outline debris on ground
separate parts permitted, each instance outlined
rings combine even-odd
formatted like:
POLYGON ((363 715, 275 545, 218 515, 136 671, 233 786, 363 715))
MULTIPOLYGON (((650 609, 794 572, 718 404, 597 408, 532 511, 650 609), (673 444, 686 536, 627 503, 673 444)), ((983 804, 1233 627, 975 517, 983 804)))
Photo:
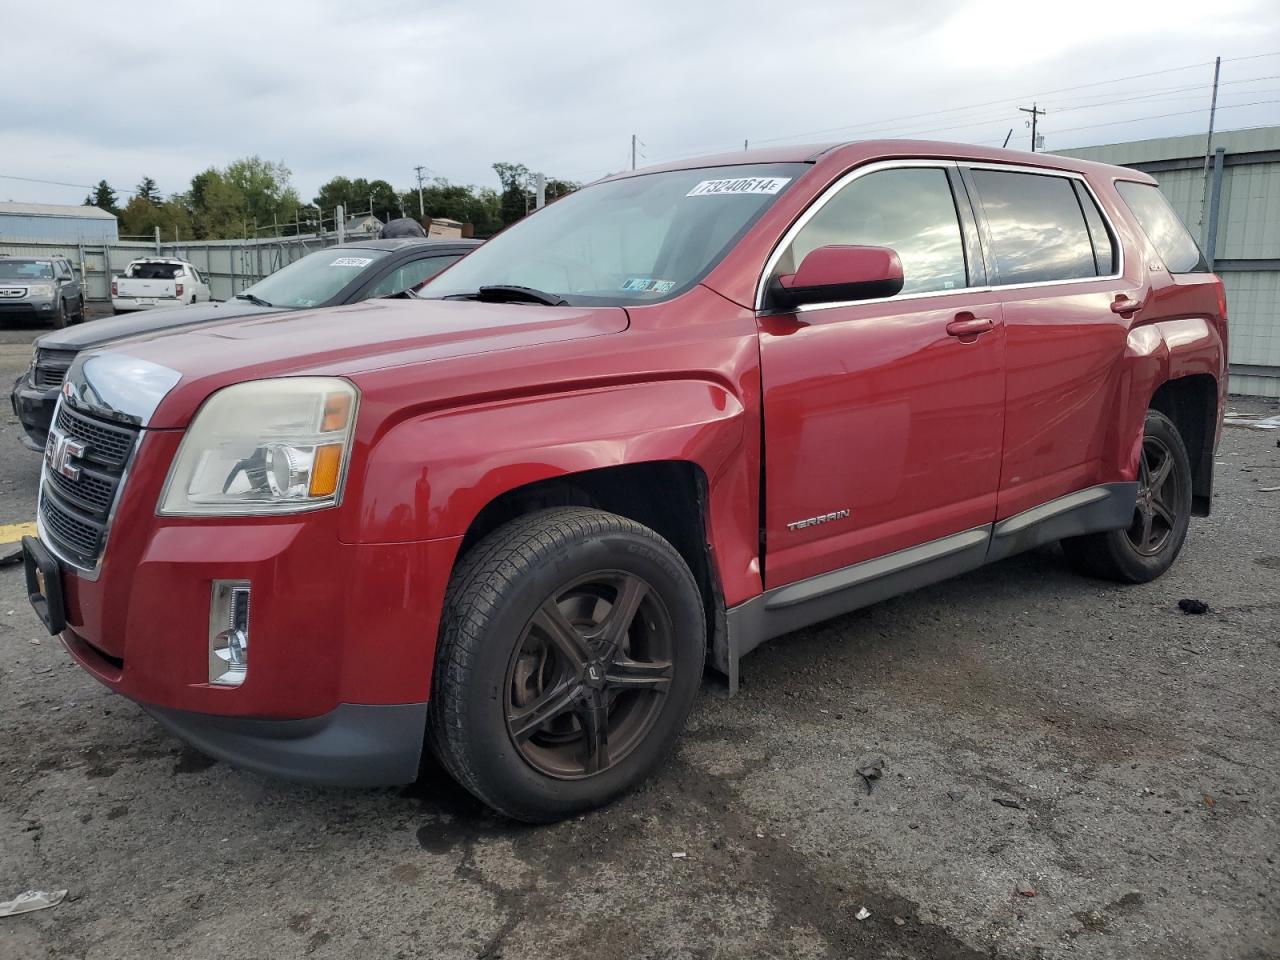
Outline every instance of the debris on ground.
POLYGON ((36 891, 32 890, 19 894, 12 900, 0 902, 0 917, 8 917, 56 906, 67 896, 68 890, 50 891, 36 891))
POLYGON ((1036 891, 1029 881, 1023 880, 1019 880, 1015 887, 1015 893, 1020 896, 1030 898, 1036 896, 1036 891))
POLYGON ((1206 793, 1202 795, 1204 804, 1210 811, 1215 807, 1215 798, 1211 795, 1206 793))
POLYGON ((901 926, 905 925, 906 921, 903 917, 895 915, 893 918, 894 925, 901 926))
POLYGON ((676 851, 671 853, 672 859, 686 859, 688 854, 684 851, 676 851))
POLYGON ((947 790, 947 796, 953 801, 960 801, 964 796, 964 792, 960 790, 947 790))
POLYGON ((1013 799, 998 797, 993 798, 994 802, 1004 807, 1012 809, 1023 810, 1026 808, 1018 801, 1013 799))
POLYGON ((872 786, 874 781, 880 779, 883 773, 883 766, 884 762, 882 758, 878 758, 856 769, 857 774, 862 777, 865 783, 868 795, 872 794, 872 786))
POLYGON ((1208 604, 1198 599, 1188 598, 1179 599, 1178 607, 1183 613, 1191 615, 1201 615, 1209 612, 1209 608, 1208 604))
POLYGON ((1259 492, 1271 493, 1272 492, 1280 492, 1280 486, 1275 486, 1271 487, 1258 487, 1259 492))
POLYGON ((871 916, 871 912, 864 906, 862 906, 855 915, 855 919, 860 922, 866 920, 871 916))
POLYGON ((1225 425, 1248 427, 1253 429, 1268 430, 1280 429, 1280 415, 1265 417, 1258 415, 1237 413, 1233 411, 1226 414, 1224 421, 1225 425))
POLYGON ((0 548, 0 567, 15 565, 23 562, 23 551, 20 544, 15 549, 8 547, 0 548))

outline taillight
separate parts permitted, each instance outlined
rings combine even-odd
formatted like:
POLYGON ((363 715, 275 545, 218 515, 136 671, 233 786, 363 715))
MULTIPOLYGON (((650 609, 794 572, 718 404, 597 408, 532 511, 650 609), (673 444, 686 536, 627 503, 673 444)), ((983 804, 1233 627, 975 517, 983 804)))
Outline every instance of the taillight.
POLYGON ((1227 303, 1224 285, 1221 278, 1215 275, 1217 286, 1218 313, 1221 321, 1227 321, 1227 303))
POLYGON ((111 283, 111 297, 118 297, 118 287, 117 282, 113 280, 111 283))
POLYGON ((183 283, 176 283, 175 288, 175 296, 179 298, 183 296, 184 288, 183 283))

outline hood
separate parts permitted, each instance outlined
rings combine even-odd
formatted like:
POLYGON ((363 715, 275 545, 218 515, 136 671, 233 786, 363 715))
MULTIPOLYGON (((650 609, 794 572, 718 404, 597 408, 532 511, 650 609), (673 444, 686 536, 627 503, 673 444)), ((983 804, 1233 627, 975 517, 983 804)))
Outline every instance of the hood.
POLYGON ((126 315, 91 321, 55 331, 37 338, 34 345, 41 349, 77 351, 99 346, 113 341, 141 335, 150 335, 210 321, 280 312, 278 308, 263 308, 242 300, 211 304, 140 311, 126 315))
POLYGON ((350 306, 284 312, 215 324, 197 325, 149 339, 123 343, 96 356, 121 355, 172 371, 177 381, 148 424, 155 428, 183 427, 197 407, 210 393, 233 382, 287 375, 353 376, 382 368, 620 333, 628 327, 627 311, 619 307, 574 307, 407 299, 370 301, 350 306))

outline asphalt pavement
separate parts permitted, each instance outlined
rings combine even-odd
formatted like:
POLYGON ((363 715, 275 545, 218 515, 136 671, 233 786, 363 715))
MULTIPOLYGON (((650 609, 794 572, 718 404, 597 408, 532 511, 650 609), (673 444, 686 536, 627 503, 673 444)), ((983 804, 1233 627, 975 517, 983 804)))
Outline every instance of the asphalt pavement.
MULTIPOLYGON (((1161 581, 1128 588, 1076 577, 1056 549, 1045 549, 769 643, 744 661, 742 693, 732 700, 708 682, 673 761, 644 789, 604 810, 551 827, 523 827, 492 816, 432 767, 408 789, 353 790, 307 788, 242 772, 186 747, 74 665, 28 609, 20 567, 0 571, 0 902, 29 889, 69 891, 60 905, 0 921, 0 958, 620 958, 1252 958, 1280 956, 1280 490, 1280 431, 1230 427, 1219 452, 1213 516, 1194 522, 1181 559, 1161 581), (1207 615, 1181 613, 1181 598, 1206 601, 1207 615), (879 779, 858 775, 880 762, 879 779)), ((32 519, 39 458, 17 445, 18 427, 7 407, 0 421, 0 525, 32 519)), ((0 330, 0 382, 8 385, 28 362, 33 330, 0 330)), ((1232 410, 1275 416, 1278 404, 1236 399, 1232 410)))

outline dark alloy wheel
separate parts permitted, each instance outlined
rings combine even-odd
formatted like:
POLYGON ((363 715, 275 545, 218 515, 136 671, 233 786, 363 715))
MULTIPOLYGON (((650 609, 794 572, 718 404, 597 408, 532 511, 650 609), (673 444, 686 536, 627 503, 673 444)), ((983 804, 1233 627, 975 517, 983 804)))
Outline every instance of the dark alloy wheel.
POLYGON ((504 685, 507 692, 506 722, 509 736, 525 761, 546 775, 571 780, 599 773, 623 761, 648 734, 661 711, 673 677, 673 629, 669 615, 647 582, 621 570, 589 575, 555 591, 536 611, 513 653, 504 685))
POLYGON ((1061 544, 1069 561, 1084 574, 1130 583, 1148 582, 1163 574, 1172 564, 1180 551, 1188 530, 1192 503, 1190 462, 1183 440, 1175 424, 1160 412, 1152 410, 1147 413, 1138 467, 1138 491, 1131 522, 1127 528, 1066 539, 1061 544))
POLYGON ((698 584, 680 553, 653 530, 620 516, 593 509, 575 507, 540 510, 512 520, 471 546, 455 568, 446 599, 429 706, 428 742, 450 774, 487 805, 515 819, 542 823, 605 804, 643 781, 671 752, 698 691, 706 650, 705 616, 698 584))
POLYGON ((1146 557, 1157 556, 1175 535, 1179 526, 1178 510, 1188 500, 1182 488, 1183 478, 1175 468, 1175 455, 1169 445, 1157 435, 1145 436, 1140 457, 1139 490, 1132 524, 1125 532, 1135 552, 1146 557))

